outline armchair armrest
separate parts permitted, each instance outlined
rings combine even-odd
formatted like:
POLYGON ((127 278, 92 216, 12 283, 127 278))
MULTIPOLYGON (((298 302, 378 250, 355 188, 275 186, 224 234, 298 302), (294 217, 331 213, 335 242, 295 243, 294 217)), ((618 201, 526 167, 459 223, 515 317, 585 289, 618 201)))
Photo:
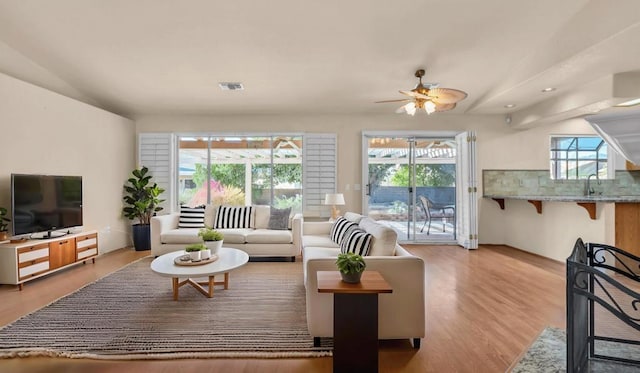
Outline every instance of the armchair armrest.
POLYGON ((303 216, 301 213, 297 213, 293 216, 291 224, 293 243, 299 255, 302 251, 302 236, 303 216))
POLYGON ((161 215, 152 217, 150 223, 151 247, 153 251, 154 248, 159 249, 161 244, 161 233, 174 229, 178 228, 179 217, 179 213, 171 213, 173 214, 161 215))

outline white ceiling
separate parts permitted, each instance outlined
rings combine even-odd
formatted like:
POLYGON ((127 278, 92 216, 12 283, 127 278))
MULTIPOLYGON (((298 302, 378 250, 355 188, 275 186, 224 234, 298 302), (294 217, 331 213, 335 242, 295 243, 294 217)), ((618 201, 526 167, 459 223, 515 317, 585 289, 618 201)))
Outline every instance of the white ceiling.
MULTIPOLYGON (((462 113, 530 115, 531 110, 552 110, 544 102, 572 96, 617 73, 640 70, 640 1, 636 0, 447 0, 335 0, 315 1, 297 0, 247 1, 181 0, 0 0, 0 72, 130 117, 143 114, 328 113, 392 113, 400 104, 374 104, 374 101, 402 98, 398 90, 412 89, 418 80, 413 75, 417 68, 426 68, 425 82, 439 82, 441 87, 460 89, 470 94, 452 113, 462 113), (242 81, 245 91, 221 91, 217 83, 223 81, 242 81), (541 90, 549 86, 557 88, 554 92, 542 94, 541 90), (518 104, 514 109, 503 108, 508 103, 518 104)), ((569 103, 577 108, 584 102, 569 103)))

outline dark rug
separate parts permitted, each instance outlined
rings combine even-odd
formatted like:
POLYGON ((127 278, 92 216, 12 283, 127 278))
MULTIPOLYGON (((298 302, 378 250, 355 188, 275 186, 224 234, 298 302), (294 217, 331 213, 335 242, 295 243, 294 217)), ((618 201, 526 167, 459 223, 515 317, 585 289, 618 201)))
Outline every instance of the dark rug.
POLYGON ((250 263, 230 273, 230 285, 228 290, 217 287, 212 298, 207 298, 190 286, 181 286, 178 302, 172 299, 171 278, 161 277, 150 270, 151 258, 144 258, 0 329, 0 357, 45 356, 104 359, 157 359, 239 357, 274 358, 331 356, 331 346, 314 347, 306 326, 305 297, 301 263, 250 263))

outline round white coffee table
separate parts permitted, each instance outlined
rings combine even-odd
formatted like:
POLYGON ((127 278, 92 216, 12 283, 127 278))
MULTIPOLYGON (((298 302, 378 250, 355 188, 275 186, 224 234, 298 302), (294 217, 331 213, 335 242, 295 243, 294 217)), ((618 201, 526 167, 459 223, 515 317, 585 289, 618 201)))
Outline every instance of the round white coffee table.
POLYGON ((243 251, 232 248, 222 247, 217 251, 218 260, 207 264, 190 266, 182 266, 174 263, 174 259, 179 256, 185 255, 186 251, 178 251, 165 254, 154 259, 151 264, 151 270, 156 273, 164 277, 171 277, 173 286, 173 296, 174 300, 178 300, 179 288, 184 285, 189 284, 191 285, 204 295, 210 298, 213 297, 214 289, 214 285, 224 285, 224 289, 228 289, 229 279, 229 272, 246 264, 250 257, 243 251), (215 275, 224 274, 224 281, 215 282, 215 275), (199 282, 192 279, 198 277, 208 277, 208 281, 204 282, 199 282), (209 289, 206 289, 201 285, 207 285, 209 289), (180 278, 187 278, 181 282, 180 278))

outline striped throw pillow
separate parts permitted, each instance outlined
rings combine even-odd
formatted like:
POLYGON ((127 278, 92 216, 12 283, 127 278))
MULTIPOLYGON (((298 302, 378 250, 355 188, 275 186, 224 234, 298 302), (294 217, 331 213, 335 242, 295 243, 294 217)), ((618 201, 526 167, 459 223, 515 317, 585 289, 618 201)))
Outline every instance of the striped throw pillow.
POLYGON ((192 207, 180 206, 180 214, 179 219, 178 228, 204 228, 205 226, 204 222, 205 208, 204 206, 192 207))
POLYGON ((336 244, 340 245, 344 238, 346 233, 350 228, 354 226, 358 226, 357 224, 348 220, 343 217, 338 217, 334 223, 331 230, 330 235, 331 240, 336 244))
POLYGON ((239 228, 250 228, 252 225, 251 217, 252 213, 252 207, 250 206, 238 207, 220 206, 217 211, 214 228, 216 229, 239 228))
POLYGON ((363 256, 367 256, 369 252, 373 238, 371 234, 359 229, 354 229, 350 231, 349 236, 344 239, 340 245, 341 249, 341 253, 345 253, 349 252, 357 254, 363 256))

